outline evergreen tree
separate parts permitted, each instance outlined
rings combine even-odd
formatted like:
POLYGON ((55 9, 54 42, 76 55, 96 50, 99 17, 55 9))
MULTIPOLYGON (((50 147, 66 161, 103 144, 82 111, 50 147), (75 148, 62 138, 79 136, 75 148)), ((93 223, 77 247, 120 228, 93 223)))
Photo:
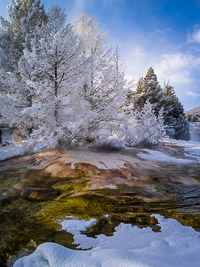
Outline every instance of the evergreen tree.
POLYGON ((16 48, 15 41, 15 34, 13 30, 12 25, 7 21, 0 17, 0 23, 1 21, 0 30, 0 66, 1 74, 4 70, 4 74, 5 76, 5 72, 10 72, 15 70, 17 66, 16 54, 18 54, 18 49, 16 48))
POLYGON ((44 9, 44 5, 41 5, 41 1, 39 0, 11 0, 10 4, 7 8, 8 12, 8 16, 9 22, 10 22, 15 33, 15 37, 18 42, 19 55, 20 57, 23 52, 23 48, 26 47, 30 48, 30 38, 32 38, 34 34, 37 27, 41 27, 46 24, 47 20, 47 16, 44 9))
POLYGON ((174 138, 179 139, 188 140, 190 139, 189 126, 189 125, 185 116, 184 110, 183 106, 176 95, 175 94, 174 88, 168 84, 166 84, 164 90, 164 121, 168 135, 174 138))
POLYGON ((9 65, 9 71, 13 71, 13 66, 16 70, 18 67, 17 65, 20 58, 23 53, 24 46, 28 46, 30 49, 30 38, 33 37, 36 27, 40 27, 47 22, 47 17, 44 8, 44 6, 40 4, 40 0, 11 0, 11 1, 7 8, 8 14, 8 21, 0 17, 2 27, 1 32, 1 41, 0 46, 8 56, 8 60, 6 64, 9 65))
POLYGON ((160 111, 163 107, 163 115, 164 123, 166 127, 167 133, 169 136, 174 138, 179 139, 189 140, 190 136, 189 131, 189 126, 186 119, 184 114, 184 110, 182 105, 176 96, 173 87, 166 85, 163 91, 157 80, 157 78, 152 68, 149 68, 145 78, 141 78, 138 82, 137 89, 136 87, 136 92, 132 94, 132 99, 134 103, 134 107, 136 111, 141 111, 145 104, 147 100, 149 101, 152 106, 156 116, 158 117, 160 111))
POLYGON ((155 73, 154 72, 153 68, 150 67, 145 77, 146 78, 141 78, 138 83, 136 90, 135 103, 135 107, 137 110, 141 110, 146 102, 148 100, 153 107, 155 113, 158 117, 159 110, 161 109, 163 100, 163 91, 157 80, 157 77, 155 73))

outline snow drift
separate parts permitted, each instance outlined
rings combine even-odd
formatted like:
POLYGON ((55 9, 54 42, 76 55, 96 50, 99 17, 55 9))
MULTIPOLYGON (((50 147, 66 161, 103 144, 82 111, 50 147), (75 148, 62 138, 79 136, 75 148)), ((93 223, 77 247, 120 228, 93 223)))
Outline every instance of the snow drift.
MULTIPOLYGON (((33 254, 19 259, 14 265, 14 267, 26 267, 30 266, 41 267, 67 267, 65 266, 81 267, 90 266, 95 267, 100 266, 105 267, 116 266, 139 267, 167 267, 171 266, 182 267, 193 267, 200 266, 200 257, 199 253, 200 249, 200 234, 190 227, 182 226, 180 223, 173 219, 166 219, 159 215, 151 215, 157 218, 158 221, 161 228, 161 232, 154 232, 149 227, 141 229, 135 226, 128 224, 120 224, 115 230, 114 236, 108 237, 104 235, 98 235, 95 239, 80 234, 80 230, 85 227, 81 221, 81 229, 78 221, 74 219, 74 228, 72 225, 73 219, 63 224, 66 229, 69 228, 70 233, 76 231, 75 238, 75 242, 79 242, 79 246, 80 248, 93 245, 91 250, 83 251, 72 250, 54 243, 45 243, 40 245, 33 254)), ((94 221, 86 222, 86 227, 90 227, 94 221)))

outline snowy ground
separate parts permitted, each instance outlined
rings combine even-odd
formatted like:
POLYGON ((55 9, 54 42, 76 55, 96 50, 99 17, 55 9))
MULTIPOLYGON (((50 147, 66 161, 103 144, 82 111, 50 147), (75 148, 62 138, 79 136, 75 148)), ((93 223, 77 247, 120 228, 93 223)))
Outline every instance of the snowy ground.
POLYGON ((45 243, 39 246, 34 253, 29 256, 24 257, 18 260, 14 265, 14 267, 63 267, 71 266, 76 267, 122 267, 180 267, 195 267, 200 266, 200 233, 189 227, 183 226, 174 219, 166 219, 159 215, 152 215, 157 219, 161 228, 161 232, 154 232, 149 227, 141 229, 135 226, 128 224, 121 224, 116 228, 113 236, 109 237, 102 235, 96 236, 96 239, 85 236, 81 232, 96 223, 95 219, 88 221, 79 220, 71 218, 61 222, 63 229, 73 234, 75 244, 79 244, 79 248, 91 248, 90 250, 80 251, 69 249, 54 243, 45 243))
POLYGON ((25 155, 23 154, 25 153, 27 149, 25 143, 26 142, 21 142, 19 143, 11 143, 10 145, 2 146, 0 144, 0 161, 11 158, 15 156, 25 155))
POLYGON ((190 127, 191 140, 198 142, 200 142, 200 122, 191 122, 189 123, 190 127))
POLYGON ((178 140, 166 138, 162 140, 162 144, 165 145, 169 145, 175 147, 180 147, 184 148, 185 154, 184 152, 185 159, 176 157, 170 156, 162 152, 155 150, 147 149, 143 149, 144 153, 142 152, 137 155, 141 157, 141 158, 158 161, 162 162, 164 161, 169 162, 173 162, 179 164, 185 164, 189 163, 200 162, 200 142, 196 142, 191 140, 189 141, 178 140))
POLYGON ((167 138, 163 140, 163 144, 167 143, 168 144, 173 145, 175 147, 183 147, 185 151, 185 156, 187 157, 191 157, 195 159, 193 160, 200 161, 200 142, 192 141, 194 140, 187 141, 171 139, 167 139, 167 138))
MULTIPOLYGON (((186 141, 166 138, 160 141, 165 146, 169 145, 177 148, 181 147, 184 148, 185 152, 184 154, 185 158, 179 158, 172 156, 167 155, 167 154, 156 149, 141 149, 137 155, 142 159, 146 159, 163 162, 164 161, 169 162, 173 162, 179 164, 185 164, 195 162, 200 162, 200 142, 192 141, 194 140, 186 141)), ((89 162, 95 165, 99 168, 106 169, 114 168, 123 167, 124 161, 129 161, 131 157, 123 155, 122 159, 117 158, 115 153, 98 153, 89 151, 85 151, 72 150, 70 153, 70 162, 74 163, 79 162, 89 162), (102 162, 102 154, 103 156, 105 164, 102 162)), ((15 156, 23 155, 27 150, 25 141, 20 143, 12 143, 6 146, 0 146, 0 161, 11 158, 15 156)))

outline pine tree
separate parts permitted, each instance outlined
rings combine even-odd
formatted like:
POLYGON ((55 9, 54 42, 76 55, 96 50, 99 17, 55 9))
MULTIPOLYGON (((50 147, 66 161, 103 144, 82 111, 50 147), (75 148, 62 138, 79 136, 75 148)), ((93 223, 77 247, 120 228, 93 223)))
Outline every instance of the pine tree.
POLYGON ((145 104, 147 100, 149 101, 152 106, 156 116, 158 117, 160 111, 163 107, 163 113, 164 123, 166 126, 167 134, 171 137, 178 139, 182 139, 189 140, 190 136, 189 131, 189 126, 186 119, 184 114, 184 110, 182 105, 176 96, 173 87, 166 85, 163 91, 157 80, 157 78, 152 68, 149 68, 145 78, 141 78, 138 82, 137 88, 135 93, 133 93, 132 98, 134 103, 134 107, 136 111, 141 111, 145 104))
POLYGON ((136 90, 135 107, 137 110, 141 110, 146 102, 148 100, 153 107, 155 114, 158 115, 160 108, 161 110, 163 98, 163 93, 162 89, 157 80, 157 77, 155 73, 154 72, 153 68, 150 67, 145 77, 146 78, 141 78, 138 83, 136 90))
POLYGON ((176 95, 173 87, 168 84, 166 84, 164 90, 164 121, 168 135, 174 138, 179 139, 188 140, 190 139, 189 126, 189 125, 185 116, 184 110, 183 106, 176 95))
POLYGON ((24 46, 30 46, 29 40, 34 34, 36 27, 40 27, 47 22, 47 17, 44 8, 44 6, 40 4, 40 0, 11 0, 11 3, 7 6, 8 16, 8 21, 0 17, 2 27, 1 34, 1 41, 0 46, 5 52, 8 56, 8 60, 6 64, 9 65, 9 71, 13 71, 13 66, 16 70, 18 68, 17 64, 18 64, 19 59, 23 53, 24 46))
POLYGON ((7 6, 8 13, 8 17, 10 24, 11 24, 16 36, 16 41, 18 41, 18 47, 20 56, 21 55, 23 51, 24 46, 26 46, 30 48, 30 38, 32 38, 37 27, 41 27, 46 24, 47 20, 47 16, 44 9, 44 5, 41 5, 41 1, 39 0, 11 0, 11 4, 7 6))
POLYGON ((14 33, 12 25, 7 21, 0 17, 1 26, 0 27, 0 67, 1 71, 8 72, 14 71, 16 68, 17 67, 16 54, 18 54, 18 49, 16 48, 15 41, 15 33, 14 33))

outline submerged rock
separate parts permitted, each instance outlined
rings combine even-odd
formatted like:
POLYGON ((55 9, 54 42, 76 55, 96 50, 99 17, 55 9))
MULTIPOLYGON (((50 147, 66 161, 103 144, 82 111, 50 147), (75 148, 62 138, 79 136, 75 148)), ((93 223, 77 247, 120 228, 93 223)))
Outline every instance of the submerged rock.
POLYGON ((22 189, 20 193, 20 196, 26 199, 42 201, 45 200, 51 200, 57 197, 60 193, 60 191, 52 188, 41 188, 27 187, 23 189, 22 189))

